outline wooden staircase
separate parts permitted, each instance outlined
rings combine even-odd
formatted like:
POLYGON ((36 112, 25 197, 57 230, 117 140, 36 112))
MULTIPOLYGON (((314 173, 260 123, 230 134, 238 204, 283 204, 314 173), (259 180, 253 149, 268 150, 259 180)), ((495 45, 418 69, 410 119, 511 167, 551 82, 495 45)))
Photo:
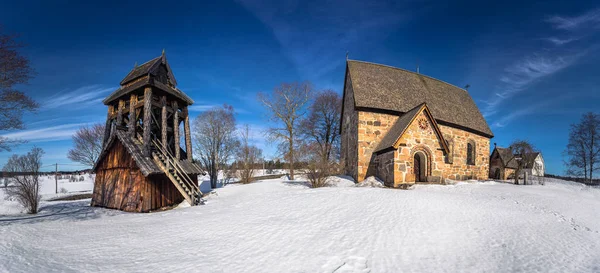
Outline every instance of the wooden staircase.
POLYGON ((179 163, 168 150, 163 148, 162 145, 153 140, 152 140, 154 148, 152 154, 154 161, 176 187, 188 202, 191 206, 203 204, 202 193, 196 183, 192 180, 179 163))
MULTIPOLYGON (((152 142, 152 155, 154 163, 158 166, 175 186, 189 204, 193 206, 197 205, 204 204, 202 197, 203 194, 196 183, 193 181, 185 171, 177 159, 166 149, 164 149, 160 143, 153 139, 152 142)), ((137 141, 142 145, 143 143, 143 139, 138 134, 137 141)))

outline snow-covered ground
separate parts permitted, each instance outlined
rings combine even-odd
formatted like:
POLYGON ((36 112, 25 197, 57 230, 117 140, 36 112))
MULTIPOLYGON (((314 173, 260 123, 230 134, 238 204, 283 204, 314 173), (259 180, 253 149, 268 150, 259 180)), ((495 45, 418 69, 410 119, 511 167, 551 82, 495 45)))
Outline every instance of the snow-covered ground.
MULTIPOLYGON (((42 207, 46 204, 48 199, 78 193, 91 193, 93 189, 95 176, 83 175, 77 176, 77 182, 69 182, 69 179, 60 179, 56 182, 54 175, 49 176, 40 176, 40 194, 42 197, 42 207), (84 178, 84 181, 79 181, 80 176, 84 178), (58 184, 58 194, 56 194, 57 188, 58 184)), ((5 195, 4 184, 1 182, 0 193, 0 215, 14 214, 23 212, 26 210, 15 200, 7 200, 5 195)))
POLYGON ((600 189, 562 181, 548 179, 545 186, 518 186, 505 183, 458 183, 454 185, 421 185, 405 190, 370 187, 356 187, 339 177, 335 183, 338 187, 311 189, 298 182, 279 180, 269 180, 246 185, 234 184, 215 190, 204 206, 184 207, 162 212, 138 214, 89 207, 89 200, 45 203, 37 216, 0 216, 0 271, 7 272, 600 272, 600 189))

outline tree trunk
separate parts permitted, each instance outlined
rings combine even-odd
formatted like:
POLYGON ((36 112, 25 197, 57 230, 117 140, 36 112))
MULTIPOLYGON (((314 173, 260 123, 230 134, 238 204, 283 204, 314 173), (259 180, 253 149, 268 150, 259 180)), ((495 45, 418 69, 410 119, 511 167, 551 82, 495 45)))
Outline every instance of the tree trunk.
POLYGON ((590 185, 593 181, 593 175, 595 159, 594 152, 594 140, 595 136, 594 131, 593 129, 591 134, 590 161, 589 179, 589 183, 590 185))
POLYGON ((520 184, 519 183, 519 175, 521 171, 521 167, 520 162, 515 172, 514 183, 516 185, 520 184))
POLYGON ((211 188, 215 189, 217 188, 217 184, 218 172, 215 161, 214 160, 211 164, 211 173, 209 174, 210 176, 211 188))
POLYGON ((294 180, 294 157, 293 140, 293 136, 290 140, 289 155, 289 159, 290 165, 289 170, 290 168, 290 180, 294 180))

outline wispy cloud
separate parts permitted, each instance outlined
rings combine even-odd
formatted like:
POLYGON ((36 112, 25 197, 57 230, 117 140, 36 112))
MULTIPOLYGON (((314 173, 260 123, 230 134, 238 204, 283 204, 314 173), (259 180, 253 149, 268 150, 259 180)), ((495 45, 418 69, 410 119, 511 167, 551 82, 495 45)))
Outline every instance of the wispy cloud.
POLYGON ((33 142, 55 141, 62 140, 71 139, 71 138, 79 128, 85 125, 89 125, 91 123, 74 123, 72 124, 67 124, 35 129, 26 130, 2 135, 2 137, 13 139, 18 139, 33 142))
MULTIPOLYGON (((222 107, 224 105, 222 104, 213 104, 210 103, 206 104, 202 104, 192 105, 188 107, 188 110, 192 112, 203 112, 216 108, 222 107)), ((234 113, 239 114, 246 114, 250 113, 250 112, 242 108, 240 108, 234 107, 234 113)))
MULTIPOLYGON (((500 106, 506 101, 511 99, 518 94, 525 92, 535 83, 539 81, 552 76, 557 73, 574 65, 594 47, 589 47, 585 48, 580 43, 576 43, 576 41, 585 39, 594 33, 587 30, 591 26, 600 26, 600 9, 596 9, 577 16, 570 17, 557 15, 546 18, 545 22, 549 23, 552 27, 552 35, 542 39, 552 43, 553 47, 549 48, 545 47, 535 51, 523 54, 524 58, 514 61, 504 69, 498 79, 498 86, 492 96, 486 100, 482 113, 487 118, 496 114, 500 106)), ((495 123, 497 127, 501 127, 514 118, 505 116, 495 123)), ((528 110, 518 110, 512 114, 518 116, 529 114, 528 110)))
POLYGON ((505 101, 511 98, 518 93, 523 91, 533 83, 543 78, 556 73, 572 65, 578 59, 586 53, 582 52, 573 55, 555 56, 535 54, 522 60, 518 61, 505 69, 504 73, 499 79, 501 86, 501 91, 495 92, 493 96, 486 102, 486 106, 483 110, 483 115, 489 117, 497 112, 497 107, 505 101))
MULTIPOLYGON (((269 141, 269 139, 266 134, 269 128, 267 126, 260 124, 248 124, 249 128, 249 140, 250 144, 254 145, 263 151, 263 155, 265 158, 272 159, 278 155, 277 149, 277 145, 269 141)), ((239 124, 237 130, 240 135, 244 129, 245 131, 245 124, 239 124)))
POLYGON ((554 28, 564 30, 574 30, 585 27, 596 27, 600 26, 600 9, 595 9, 579 15, 570 17, 568 16, 559 16, 557 15, 548 17, 545 21, 552 24, 554 28))
POLYGON ((68 106, 72 108, 79 108, 91 105, 98 105, 104 98, 107 95, 112 91, 116 90, 116 87, 107 87, 99 85, 88 85, 69 91, 64 91, 57 95, 47 99, 46 101, 42 102, 42 110, 53 109, 64 107, 68 106))
POLYGON ((514 120, 528 115, 533 114, 543 109, 546 109, 552 105, 566 98, 555 98, 523 106, 511 112, 505 113, 503 116, 492 123, 492 128, 500 128, 504 127, 509 123, 514 120))
POLYGON ((561 46, 578 40, 578 38, 569 38, 563 39, 555 37, 551 37, 543 39, 550 42, 557 46, 561 46))
POLYGON ((356 45, 375 44, 387 38, 399 25, 415 16, 416 11, 405 6, 409 4, 351 0, 342 2, 332 1, 321 1, 315 4, 307 1, 281 1, 273 2, 261 1, 241 0, 242 5, 255 15, 263 24, 272 30, 274 36, 281 46, 283 53, 296 68, 302 77, 312 80, 317 80, 337 67, 343 65, 344 55, 347 51, 357 50, 356 45))
POLYGON ((199 104, 197 105, 192 105, 188 107, 188 110, 194 112, 202 112, 215 108, 222 106, 218 104, 199 104))

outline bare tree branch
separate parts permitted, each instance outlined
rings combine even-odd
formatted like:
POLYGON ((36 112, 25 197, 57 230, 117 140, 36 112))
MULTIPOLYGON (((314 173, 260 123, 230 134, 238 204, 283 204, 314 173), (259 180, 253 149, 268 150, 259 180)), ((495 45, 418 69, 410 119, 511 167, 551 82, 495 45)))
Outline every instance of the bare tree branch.
POLYGON ((6 164, 3 168, 3 172, 18 173, 13 178, 12 176, 13 187, 6 188, 7 198, 14 198, 27 209, 28 213, 33 214, 37 214, 41 196, 39 193, 40 186, 39 182, 40 170, 42 163, 41 158, 44 153, 41 148, 34 147, 32 150, 25 155, 12 155, 6 164))
POLYGON ((194 136, 195 152, 201 163, 204 168, 209 174, 212 188, 217 188, 218 171, 230 160, 235 150, 239 144, 235 136, 236 124, 233 107, 225 104, 222 108, 218 107, 204 112, 195 119, 194 124, 194 136))
POLYGON ((302 120, 300 126, 302 134, 307 142, 315 143, 318 147, 317 153, 323 160, 329 162, 330 160, 339 158, 339 144, 340 138, 339 131, 342 99, 340 95, 331 90, 326 90, 319 93, 310 107, 310 111, 307 117, 302 120))
POLYGON ((255 173, 256 166, 259 162, 259 160, 262 156, 262 151, 255 146, 250 144, 250 132, 249 125, 246 124, 242 129, 240 133, 241 145, 236 154, 236 162, 239 166, 241 164, 239 172, 240 179, 242 183, 250 183, 255 173))
POLYGON ((312 84, 305 82, 303 83, 284 83, 274 88, 273 92, 269 94, 263 93, 258 93, 258 99, 266 108, 269 112, 269 117, 270 121, 275 122, 276 126, 271 128, 267 133, 272 140, 280 141, 278 147, 281 152, 289 163, 290 179, 294 180, 294 163, 296 159, 295 152, 300 143, 299 137, 300 137, 299 131, 300 120, 306 115, 306 107, 313 94, 312 84))
POLYGON ((600 115, 590 112, 583 115, 581 121, 576 124, 572 124, 568 143, 566 149, 563 154, 567 157, 565 164, 567 168, 566 174, 577 177, 583 177, 586 183, 592 183, 594 174, 600 170, 600 115))
POLYGON ((102 124, 96 124, 91 127, 83 126, 85 127, 80 128, 72 138, 74 144, 74 148, 69 150, 67 157, 72 160, 92 167, 94 166, 102 150, 104 131, 106 127, 102 124))
MULTIPOLYGON (((22 118, 25 111, 34 111, 40 106, 23 92, 12 89, 16 84, 26 84, 34 76, 34 70, 30 67, 29 60, 18 53, 23 46, 23 44, 16 41, 17 35, 9 35, 0 33, 0 130, 5 130, 24 129, 22 118)), ((0 137, 0 151, 10 151, 11 147, 24 142, 19 140, 11 140, 4 137, 0 137)), ((3 30, 0 25, 0 32, 3 30)))

